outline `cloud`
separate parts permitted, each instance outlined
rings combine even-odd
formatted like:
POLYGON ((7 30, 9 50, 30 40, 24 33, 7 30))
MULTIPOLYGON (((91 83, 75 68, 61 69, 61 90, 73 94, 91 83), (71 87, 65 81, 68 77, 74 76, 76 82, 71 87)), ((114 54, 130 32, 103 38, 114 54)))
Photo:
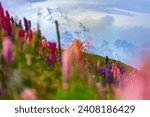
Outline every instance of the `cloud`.
POLYGON ((28 0, 26 1, 33 2, 43 2, 48 0, 28 0))
POLYGON ((82 0, 82 2, 79 1, 81 0, 78 0, 78 3, 91 4, 91 3, 94 4, 103 5, 111 7, 118 8, 126 10, 134 11, 137 12, 150 13, 150 6, 149 8, 150 1, 148 0, 92 0, 92 3, 91 0, 82 0))
POLYGON ((135 44, 136 41, 137 46, 143 47, 147 48, 149 45, 148 46, 150 35, 150 24, 148 21, 148 20, 150 17, 150 16, 139 15, 131 16, 119 16, 102 13, 88 11, 80 12, 79 11, 76 13, 74 12, 68 16, 71 16, 71 18, 83 23, 85 26, 89 27, 91 31, 95 33, 99 39, 100 40, 106 40, 110 42, 120 39, 126 40, 134 44, 135 44))
POLYGON ((111 16, 105 15, 107 16, 102 17, 100 20, 100 21, 99 25, 104 28, 105 28, 109 27, 113 25, 115 21, 115 19, 111 16))
POLYGON ((92 5, 103 5, 109 7, 118 8, 126 10, 134 11, 139 12, 150 13, 150 6, 149 8, 150 1, 148 0, 91 0, 93 1, 89 0, 81 0, 83 1, 79 0, 1 0, 1 2, 7 6, 11 6, 16 5, 14 6, 21 4, 21 5, 25 3, 29 3, 44 2, 48 1, 50 3, 54 3, 59 5, 62 4, 60 5, 65 4, 69 5, 67 4, 77 5, 81 7, 84 6, 83 4, 89 5, 88 4, 92 7, 92 5))
POLYGON ((108 5, 112 5, 112 6, 128 10, 136 11, 139 12, 150 13, 150 6, 149 8, 150 1, 148 0, 107 0, 106 3, 108 5))

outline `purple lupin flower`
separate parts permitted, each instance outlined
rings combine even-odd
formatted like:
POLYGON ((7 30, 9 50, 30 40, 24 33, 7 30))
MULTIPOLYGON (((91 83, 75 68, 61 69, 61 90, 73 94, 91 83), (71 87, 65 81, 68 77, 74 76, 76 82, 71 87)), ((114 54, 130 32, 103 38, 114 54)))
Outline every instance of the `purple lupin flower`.
POLYGON ((19 20, 19 26, 22 27, 22 22, 23 21, 19 20))
POLYGON ((109 85, 111 85, 111 84, 113 81, 113 75, 111 71, 111 67, 109 63, 107 63, 105 70, 106 75, 107 79, 109 85))
POLYGON ((29 19, 28 24, 29 28, 31 28, 31 21, 29 19))
POLYGON ((107 86, 106 85, 105 81, 103 79, 101 82, 103 87, 107 86))
POLYGON ((46 63, 47 61, 48 66, 52 65, 51 64, 51 61, 50 56, 48 53, 45 58, 46 63))
POLYGON ((120 72, 123 73, 125 72, 124 68, 121 66, 119 66, 120 72))
POLYGON ((12 15, 10 19, 12 23, 13 25, 14 23, 14 19, 12 15))
POLYGON ((99 67, 99 71, 98 69, 100 75, 105 75, 105 68, 103 67, 99 67))
POLYGON ((24 22, 25 30, 28 31, 28 22, 26 18, 25 17, 23 18, 24 22))
POLYGON ((4 38, 3 41, 3 45, 2 43, 3 47, 3 51, 2 49, 3 55, 3 56, 7 64, 11 64, 10 63, 12 59, 12 44, 11 37, 8 36, 4 38))

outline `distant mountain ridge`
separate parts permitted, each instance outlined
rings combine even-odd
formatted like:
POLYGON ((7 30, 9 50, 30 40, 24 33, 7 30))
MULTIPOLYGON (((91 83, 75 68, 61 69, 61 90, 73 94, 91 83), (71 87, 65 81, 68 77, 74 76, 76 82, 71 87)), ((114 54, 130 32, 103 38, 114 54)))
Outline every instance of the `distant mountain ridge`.
POLYGON ((142 55, 138 55, 138 51, 143 51, 143 53, 145 53, 144 50, 142 50, 126 40, 120 39, 113 40, 113 42, 109 42, 106 40, 100 40, 98 36, 92 32, 91 33, 90 28, 88 28, 81 22, 76 21, 70 18, 65 14, 64 14, 60 8, 53 8, 55 9, 50 8, 46 8, 41 11, 43 18, 48 20, 51 22, 49 23, 54 23, 55 19, 59 21, 59 26, 61 34, 61 42, 62 46, 64 46, 68 44, 72 41, 73 38, 77 38, 81 40, 83 42, 89 39, 92 41, 92 46, 89 50, 90 53, 92 53, 104 56, 108 56, 113 59, 119 60, 127 64, 134 66, 133 62, 130 60, 133 59, 134 61, 138 61, 135 59, 142 55))

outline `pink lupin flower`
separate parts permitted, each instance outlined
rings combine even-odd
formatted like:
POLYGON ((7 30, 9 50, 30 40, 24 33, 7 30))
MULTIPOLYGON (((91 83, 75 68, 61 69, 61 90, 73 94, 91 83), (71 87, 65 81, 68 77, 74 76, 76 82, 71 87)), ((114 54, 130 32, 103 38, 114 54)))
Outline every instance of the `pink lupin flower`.
POLYGON ((48 47, 51 52, 51 60, 54 61, 55 59, 56 46, 56 42, 49 42, 48 44, 50 45, 48 47))
POLYGON ((90 48, 92 44, 90 39, 89 39, 85 41, 86 47, 89 49, 90 48))
POLYGON ((38 46, 37 48, 37 52, 40 54, 44 53, 43 52, 43 50, 41 46, 38 46))
POLYGON ((72 47, 71 48, 73 53, 76 60, 79 61, 81 58, 81 43, 79 39, 74 39, 72 42, 72 47))
POLYGON ((53 62, 55 60, 56 46, 56 42, 48 42, 44 36, 41 41, 42 45, 48 49, 50 51, 51 55, 51 61, 53 62))
POLYGON ((71 76, 71 60, 72 54, 70 50, 70 48, 68 48, 63 52, 62 57, 62 67, 63 81, 63 87, 64 89, 68 89, 69 85, 69 81, 71 76))
POLYGON ((117 62, 113 62, 115 63, 112 63, 112 70, 111 70, 113 74, 113 77, 116 78, 120 78, 121 73, 119 68, 118 67, 117 62))
POLYGON ((23 50, 24 41, 25 35, 25 30, 21 28, 20 30, 19 28, 18 35, 19 43, 21 51, 23 50))
POLYGON ((107 89, 104 88, 102 83, 100 82, 98 82, 95 84, 97 89, 100 96, 104 98, 106 95, 106 91, 105 90, 107 89))
POLYGON ((28 31, 27 44, 30 45, 31 44, 33 37, 33 33, 31 29, 28 31))
POLYGON ((100 65, 100 60, 98 60, 96 64, 96 69, 98 72, 100 65))
POLYGON ((21 98, 25 100, 36 100, 37 98, 35 94, 35 91, 32 89, 25 89, 21 94, 21 98))
POLYGON ((44 36, 41 40, 42 46, 46 47, 47 45, 47 41, 45 37, 44 36))
POLYGON ((7 38, 6 36, 3 40, 3 56, 7 64, 9 64, 11 62, 12 58, 12 44, 11 39, 9 36, 7 38))
POLYGON ((6 10, 6 15, 9 20, 10 20, 10 15, 8 10, 6 10))
POLYGON ((4 10, 2 5, 0 1, 0 17, 3 17, 4 15, 4 10))
POLYGON ((123 90, 121 90, 119 95, 116 95, 118 99, 123 99, 130 100, 135 99, 133 100, 144 99, 149 98, 150 100, 150 94, 149 97, 146 96, 149 91, 149 88, 148 89, 147 91, 147 87, 149 87, 148 85, 145 85, 146 80, 143 76, 142 77, 140 73, 135 73, 131 76, 133 77, 127 76, 126 77, 128 78, 128 82, 124 82, 124 85, 123 90))
POLYGON ((9 18, 7 16, 3 16, 2 25, 3 28, 5 32, 8 32, 6 33, 10 36, 12 31, 11 26, 11 24, 9 18))
POLYGON ((117 96, 117 99, 135 100, 149 100, 150 98, 150 74, 149 76, 150 70, 150 64, 149 59, 145 61, 143 62, 145 62, 143 66, 145 66, 140 70, 135 70, 130 73, 127 75, 126 75, 124 79, 128 80, 126 81, 128 82, 123 82, 123 86, 124 86, 122 90, 121 91, 120 96, 117 96))
POLYGON ((25 30, 24 29, 20 29, 18 32, 18 35, 19 39, 23 39, 25 36, 25 30))

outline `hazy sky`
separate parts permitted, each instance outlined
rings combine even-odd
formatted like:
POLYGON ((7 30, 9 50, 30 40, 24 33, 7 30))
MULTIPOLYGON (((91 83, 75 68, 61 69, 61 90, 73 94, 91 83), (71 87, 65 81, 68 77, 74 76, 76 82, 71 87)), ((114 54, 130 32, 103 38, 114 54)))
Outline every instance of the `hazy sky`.
MULTIPOLYGON (((136 43, 140 46, 147 47, 150 41, 149 36, 150 38, 150 20, 149 22, 150 16, 150 0, 1 0, 2 3, 4 7, 10 11, 12 15, 17 16, 21 18, 24 16, 31 19, 34 25, 37 21, 37 12, 41 10, 46 7, 50 7, 51 8, 55 7, 59 7, 70 17, 81 22, 82 22, 93 31, 107 40, 115 38, 121 38, 126 39, 131 42, 135 42, 136 39, 140 43, 136 43), (115 35, 114 36, 114 31, 119 34, 115 35)), ((44 25, 44 23, 43 22, 44 27, 43 30, 47 30, 48 26, 44 25)))

